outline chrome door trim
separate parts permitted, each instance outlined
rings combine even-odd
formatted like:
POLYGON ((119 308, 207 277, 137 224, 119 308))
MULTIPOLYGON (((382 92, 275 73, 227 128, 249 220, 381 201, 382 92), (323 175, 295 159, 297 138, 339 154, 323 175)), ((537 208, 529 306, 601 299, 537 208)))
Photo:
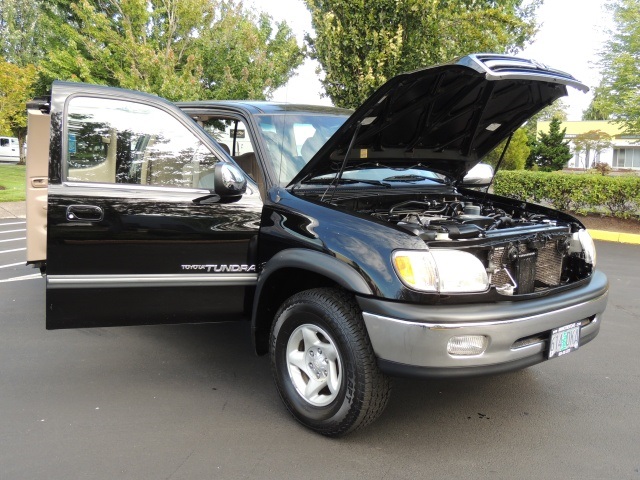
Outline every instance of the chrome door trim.
POLYGON ((114 275, 47 275, 47 288, 55 289, 112 288, 133 288, 156 287, 187 287, 210 286, 220 287, 229 286, 255 286, 257 282, 257 274, 251 273, 243 273, 241 274, 136 274, 114 275))

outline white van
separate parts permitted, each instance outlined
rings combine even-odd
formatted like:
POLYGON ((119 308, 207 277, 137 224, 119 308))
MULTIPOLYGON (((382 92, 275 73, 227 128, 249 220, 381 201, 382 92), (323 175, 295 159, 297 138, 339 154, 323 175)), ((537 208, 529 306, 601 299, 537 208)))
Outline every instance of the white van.
POLYGON ((20 159, 19 144, 18 138, 14 137, 10 137, 0 136, 0 162, 18 163, 20 159))

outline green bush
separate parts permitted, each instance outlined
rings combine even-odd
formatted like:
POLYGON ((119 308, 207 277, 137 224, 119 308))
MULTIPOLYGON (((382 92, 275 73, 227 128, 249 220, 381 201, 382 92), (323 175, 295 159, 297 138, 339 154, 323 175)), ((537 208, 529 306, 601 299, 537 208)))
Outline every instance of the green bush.
POLYGON ((640 176, 624 176, 618 177, 604 176, 597 174, 572 174, 523 171, 499 171, 494 182, 494 193, 524 201, 548 204, 559 210, 579 213, 596 212, 605 210, 611 215, 624 218, 632 216, 640 210, 640 176))

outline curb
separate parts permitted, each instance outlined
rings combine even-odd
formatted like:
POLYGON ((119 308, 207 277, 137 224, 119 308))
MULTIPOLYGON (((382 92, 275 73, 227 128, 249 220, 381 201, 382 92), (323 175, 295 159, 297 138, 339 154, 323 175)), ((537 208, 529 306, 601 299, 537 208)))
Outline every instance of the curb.
POLYGON ((640 234, 635 234, 623 233, 588 229, 589 233, 594 240, 598 240, 605 241, 621 243, 633 244, 640 245, 640 234))
POLYGON ((5 219, 18 218, 22 219, 26 218, 26 204, 23 200, 22 202, 0 202, 0 219, 5 219))

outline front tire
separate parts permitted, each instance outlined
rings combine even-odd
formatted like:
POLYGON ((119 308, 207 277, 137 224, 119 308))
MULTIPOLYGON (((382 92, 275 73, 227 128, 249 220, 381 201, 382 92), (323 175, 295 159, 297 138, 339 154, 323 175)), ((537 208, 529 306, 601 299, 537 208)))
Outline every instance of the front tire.
POLYGON ((390 394, 390 384, 388 378, 380 372, 358 306, 351 296, 339 289, 321 288, 301 292, 287 299, 276 314, 271 332, 270 351, 272 371, 278 391, 288 410, 300 423, 317 432, 329 436, 341 436, 371 423, 384 411, 390 394))

